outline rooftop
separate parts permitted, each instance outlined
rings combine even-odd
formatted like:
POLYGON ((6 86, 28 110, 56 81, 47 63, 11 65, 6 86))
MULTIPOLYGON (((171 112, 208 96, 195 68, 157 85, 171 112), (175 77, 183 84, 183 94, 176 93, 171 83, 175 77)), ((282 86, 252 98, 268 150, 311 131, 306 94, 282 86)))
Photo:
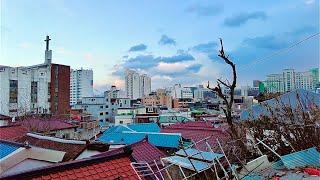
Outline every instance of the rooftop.
POLYGON ((7 140, 15 141, 17 139, 23 136, 28 132, 27 128, 24 127, 20 125, 12 125, 8 126, 4 126, 0 127, 0 139, 7 140))
POLYGON ((27 141, 30 145, 43 148, 48 149, 56 150, 66 152, 64 156, 63 161, 68 161, 76 159, 86 148, 87 146, 85 141, 66 140, 58 138, 44 136, 32 134, 28 133, 28 134, 18 139, 17 138, 17 142, 23 143, 27 141))
MULTIPOLYGON (((216 147, 217 143, 215 138, 219 138, 219 140, 226 141, 229 137, 229 135, 224 129, 220 128, 214 128, 210 122, 200 121, 187 121, 189 122, 181 123, 177 123, 173 125, 167 126, 161 129, 161 132, 166 133, 181 133, 181 136, 186 139, 193 140, 191 141, 197 142, 203 139, 208 138, 208 140, 207 140, 211 147, 216 147)), ((200 150, 207 151, 207 147, 204 142, 198 144, 197 147, 200 150)))
POLYGON ((122 152, 126 151, 123 149, 128 148, 129 148, 133 151, 132 154, 133 159, 138 162, 153 162, 153 160, 158 160, 163 157, 166 157, 166 155, 161 151, 153 145, 149 143, 147 139, 144 139, 142 140, 127 146, 109 151, 107 152, 96 155, 95 156, 99 157, 104 155, 105 154, 110 154, 122 152))
POLYGON ((148 138, 148 141, 152 144, 158 147, 171 148, 178 148, 181 139, 181 135, 178 133, 162 133, 161 134, 160 129, 156 123, 143 123, 139 124, 123 125, 114 126, 105 131, 99 139, 99 141, 111 144, 122 144, 129 145, 137 142, 145 138, 148 138))
POLYGON ((15 151, 21 147, 19 146, 9 142, 4 141, 0 141, 0 159, 1 159, 7 156, 15 151))
POLYGON ((57 179, 83 179, 87 178, 92 179, 139 179, 135 173, 130 164, 131 162, 129 158, 132 152, 128 151, 129 152, 120 153, 98 157, 93 157, 81 160, 71 161, 73 162, 60 163, 47 167, 37 169, 17 174, 1 177, 0 178, 9 179, 57 179))
POLYGON ((69 123, 56 119, 43 119, 29 118, 31 119, 27 119, 21 122, 16 122, 26 127, 29 131, 34 132, 38 132, 51 131, 67 129, 75 128, 76 126, 73 125, 69 123))

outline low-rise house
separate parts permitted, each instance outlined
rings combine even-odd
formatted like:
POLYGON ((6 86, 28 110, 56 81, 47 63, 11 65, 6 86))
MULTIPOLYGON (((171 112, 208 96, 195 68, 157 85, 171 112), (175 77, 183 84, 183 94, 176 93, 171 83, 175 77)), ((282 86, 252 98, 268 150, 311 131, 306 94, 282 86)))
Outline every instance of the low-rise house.
POLYGON ((54 150, 65 152, 65 154, 62 161, 68 161, 76 159, 87 147, 87 145, 86 141, 70 140, 63 139, 54 137, 40 135, 36 134, 28 133, 26 135, 16 140, 16 142, 29 144, 31 146, 41 147, 42 148, 54 150))
POLYGON ((22 144, 8 141, 0 140, 0 176, 7 175, 20 172, 34 168, 38 167, 42 167, 50 165, 54 163, 60 162, 64 159, 65 152, 61 151, 54 150, 42 148, 40 147, 32 146, 27 143, 22 144))
POLYGON ((35 132, 50 136, 51 136, 68 139, 76 139, 76 130, 77 126, 67 122, 56 119, 42 119, 30 118, 16 123, 27 128, 28 132, 35 132))
POLYGON ((92 157, 84 159, 68 162, 55 164, 55 165, 40 168, 11 175, 4 176, 0 176, 0 178, 7 179, 87 179, 85 178, 94 179, 138 179, 138 177, 134 170, 130 165, 131 161, 130 159, 132 151, 130 150, 120 153, 113 153, 98 157, 92 157))
POLYGON ((145 123, 158 122, 159 117, 158 108, 153 106, 143 106, 135 108, 134 113, 135 111, 135 123, 145 123))
POLYGON ((141 139, 147 138, 149 143, 159 148, 168 149, 177 149, 181 145, 182 141, 180 133, 161 133, 159 126, 155 123, 141 123, 137 124, 119 125, 110 128, 103 133, 97 140, 112 145, 129 145, 137 142, 143 140, 141 139))
POLYGON ((116 112, 117 112, 115 117, 114 124, 114 125, 125 124, 130 124, 134 122, 135 115, 134 113, 134 109, 130 108, 118 108, 116 112))

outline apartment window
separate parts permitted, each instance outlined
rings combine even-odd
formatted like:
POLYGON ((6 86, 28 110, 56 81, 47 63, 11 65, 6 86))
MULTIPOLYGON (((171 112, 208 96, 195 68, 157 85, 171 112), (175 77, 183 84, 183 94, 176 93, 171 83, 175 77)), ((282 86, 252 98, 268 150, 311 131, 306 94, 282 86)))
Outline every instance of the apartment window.
POLYGON ((100 106, 100 109, 103 109, 103 106, 100 106))
POLYGON ((100 115, 103 115, 103 112, 101 112, 100 115))
POLYGON ((12 103, 17 103, 18 99, 18 81, 16 80, 10 80, 10 88, 9 92, 10 92, 9 102, 12 103))
POLYGON ((108 112, 105 112, 106 115, 108 115, 108 112))
POLYGON ((105 108, 108 108, 108 105, 106 105, 105 108))
POLYGON ((37 82, 33 81, 31 83, 31 103, 37 103, 37 84, 38 86, 37 82))

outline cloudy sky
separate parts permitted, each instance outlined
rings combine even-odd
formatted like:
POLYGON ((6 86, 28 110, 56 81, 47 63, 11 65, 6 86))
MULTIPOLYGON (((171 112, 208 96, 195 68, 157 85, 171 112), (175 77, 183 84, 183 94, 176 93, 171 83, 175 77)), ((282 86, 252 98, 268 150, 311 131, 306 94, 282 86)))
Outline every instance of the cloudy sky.
POLYGON ((319 0, 274 0, 264 1, 250 0, 246 1, 240 0, 235 1, 163 0, 159 1, 103 0, 86 1, 80 0, 1 0, 1 45, 0 64, 14 66, 20 66, 36 64, 44 62, 45 36, 50 34, 53 53, 53 62, 69 65, 73 68, 89 68, 94 70, 94 87, 98 90, 103 90, 112 84, 123 87, 124 71, 127 68, 135 69, 140 72, 149 74, 152 78, 152 89, 178 83, 189 85, 202 84, 209 80, 213 82, 218 78, 227 78, 230 73, 227 66, 217 56, 219 45, 218 38, 223 38, 226 51, 237 65, 239 77, 239 85, 250 85, 253 79, 264 79, 267 74, 280 72, 283 68, 294 68, 300 71, 305 71, 310 68, 319 66, 319 35, 307 38, 319 32, 319 0), (290 49, 285 49, 302 40, 302 42, 290 49))

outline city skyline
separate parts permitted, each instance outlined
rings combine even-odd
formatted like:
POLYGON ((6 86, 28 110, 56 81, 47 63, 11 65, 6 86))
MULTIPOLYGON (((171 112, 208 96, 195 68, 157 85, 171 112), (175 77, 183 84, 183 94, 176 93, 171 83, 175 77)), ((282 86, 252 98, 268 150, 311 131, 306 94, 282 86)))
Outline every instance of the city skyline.
POLYGON ((1 23, 1 65, 18 66, 26 66, 30 64, 39 64, 43 62, 45 45, 43 40, 46 35, 51 36, 52 62, 68 65, 73 69, 88 68, 93 69, 94 89, 105 90, 113 84, 124 89, 124 69, 129 68, 150 75, 152 79, 152 89, 173 85, 179 83, 190 86, 204 83, 209 80, 213 82, 218 78, 226 76, 225 65, 217 56, 219 46, 218 39, 223 37, 227 52, 237 64, 239 77, 239 86, 249 84, 255 79, 263 79, 268 74, 287 68, 292 68, 302 71, 315 67, 319 67, 319 36, 311 38, 290 51, 281 53, 264 61, 256 61, 262 59, 311 35, 319 32, 319 1, 293 1, 289 6, 287 1, 269 3, 253 2, 244 4, 239 1, 234 2, 234 6, 230 7, 222 2, 211 3, 207 1, 175 2, 163 1, 150 4, 146 2, 100 2, 93 4, 83 1, 37 1, 33 3, 27 2, 1 1, 2 18, 1 23), (293 18, 298 23, 290 23, 293 18))

